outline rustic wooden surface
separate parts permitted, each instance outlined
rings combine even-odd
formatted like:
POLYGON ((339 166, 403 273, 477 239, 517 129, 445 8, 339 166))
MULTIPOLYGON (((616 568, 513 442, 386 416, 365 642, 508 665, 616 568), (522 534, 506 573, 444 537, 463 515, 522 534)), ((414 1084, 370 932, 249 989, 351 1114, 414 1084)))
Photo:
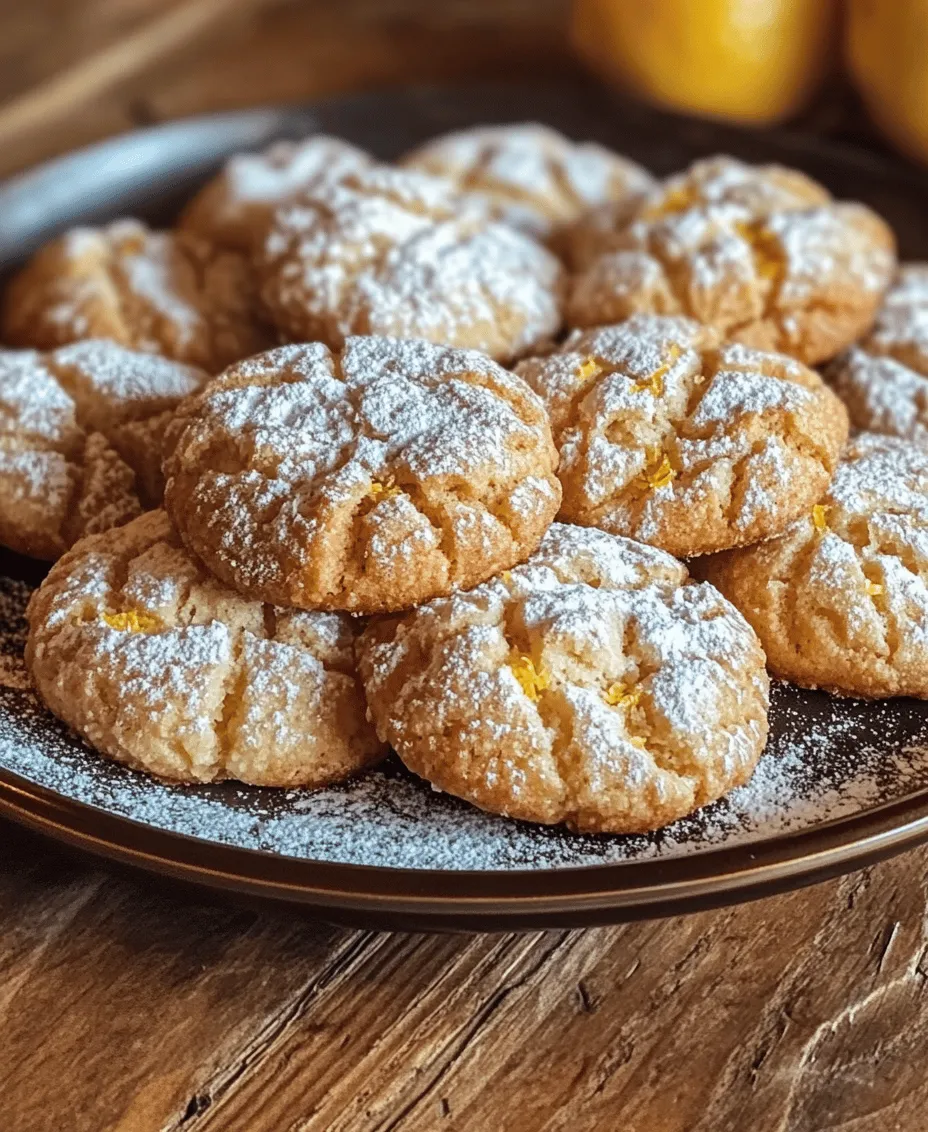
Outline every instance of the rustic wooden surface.
MULTIPOLYGON (((6 1132, 430 1132, 447 1129, 471 1132, 828 1132, 923 1132, 928 1125, 923 1053, 928 1037, 928 924, 924 886, 928 851, 916 852, 845 879, 759 903, 668 921, 585 931, 470 937, 407 936, 350 931, 296 919, 210 907, 85 864, 10 826, 0 826, 0 1127, 6 1132)), ((574 70, 562 33, 565 0, 303 0, 32 0, 0 6, 0 174, 115 130, 174 115, 388 83, 471 76, 561 74, 574 70)))

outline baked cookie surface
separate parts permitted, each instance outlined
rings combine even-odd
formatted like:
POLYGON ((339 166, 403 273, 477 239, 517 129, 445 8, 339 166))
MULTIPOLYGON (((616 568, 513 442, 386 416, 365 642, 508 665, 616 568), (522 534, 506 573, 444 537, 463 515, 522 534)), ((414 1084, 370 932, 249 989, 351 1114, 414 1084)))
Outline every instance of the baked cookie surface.
POLYGON ((862 204, 832 202, 820 187, 793 171, 745 166, 728 158, 698 163, 660 188, 645 204, 617 218, 613 228, 606 222, 575 243, 574 256, 580 266, 571 283, 566 306, 567 325, 583 327, 619 321, 637 312, 687 315, 716 328, 728 339, 758 348, 788 353, 811 365, 834 356, 869 328, 895 269, 895 243, 887 224, 862 204))
POLYGON ((872 330, 864 339, 834 361, 825 374, 826 379, 845 403, 853 426, 859 429, 901 437, 928 445, 928 264, 901 265, 896 281, 887 293, 872 330))
POLYGON ((200 388, 208 378, 203 371, 153 355, 127 350, 107 340, 87 340, 44 354, 33 351, 0 351, 0 543, 24 555, 54 560, 80 537, 117 526, 149 507, 159 506, 162 498, 161 445, 167 423, 181 399, 200 388))
POLYGON ((657 829, 748 780, 766 742, 768 683, 758 639, 739 613, 712 587, 691 582, 683 565, 658 550, 596 530, 554 524, 528 562, 473 589, 428 603, 404 616, 373 621, 360 638, 359 667, 377 732, 412 770, 440 788, 489 811, 536 822, 569 824, 573 829, 622 833, 657 829))
POLYGON ((563 272, 557 259, 541 245, 508 226, 488 221, 484 210, 463 200, 448 181, 409 170, 379 167, 319 187, 276 211, 262 256, 263 298, 271 318, 285 336, 293 340, 320 340, 337 349, 348 335, 363 334, 417 337, 448 345, 482 350, 500 361, 518 356, 549 337, 559 329, 563 272))
POLYGON ((450 133, 431 140, 400 159, 403 166, 451 179, 460 191, 477 196, 487 204, 494 217, 545 240, 576 221, 583 213, 598 206, 622 201, 654 188, 654 179, 642 166, 596 143, 573 141, 557 131, 535 122, 509 125, 486 126, 450 133))
POLYGON ((421 340, 349 338, 340 356, 319 343, 282 347, 234 366, 179 408, 165 442, 166 506, 188 546, 224 581, 245 593, 282 604, 368 612, 403 608, 456 587, 473 585, 530 554, 560 506, 560 488, 554 471, 557 459, 544 406, 524 382, 479 353, 440 347, 421 340))
POLYGON ((215 373, 232 362, 271 345, 271 333, 258 314, 253 272, 244 256, 217 248, 188 232, 154 232, 136 220, 122 220, 98 229, 78 228, 45 245, 12 281, 4 298, 2 337, 12 346, 48 349, 87 338, 106 338, 133 349, 159 354, 215 373))
POLYGON ((154 510, 115 531, 85 539, 56 564, 28 604, 27 663, 38 690, 49 708, 103 754, 160 777, 186 782, 208 782, 226 778, 267 786, 314 786, 342 779, 385 753, 368 723, 352 654, 359 625, 346 615, 277 609, 244 599, 216 581, 185 551, 164 512, 154 510))
POLYGON ((560 459, 558 474, 563 490, 562 519, 645 541, 683 558, 772 537, 812 505, 827 485, 848 432, 847 416, 840 402, 816 373, 792 358, 735 345, 719 346, 716 332, 689 319, 639 314, 621 325, 574 332, 554 354, 521 362, 516 370, 546 402, 560 459))
POLYGON ((275 208, 302 192, 324 181, 336 181, 348 173, 364 169, 373 164, 373 159, 362 150, 340 139, 318 134, 298 142, 278 142, 262 152, 237 154, 228 161, 220 173, 205 185, 186 207, 179 221, 179 227, 190 230, 218 245, 250 253, 264 242, 275 208))
POLYGON ((758 633, 773 674, 797 683, 865 697, 928 696, 928 449, 904 440, 864 432, 851 439, 831 484, 818 503, 776 540, 696 562, 697 572, 718 587, 742 612, 758 633))

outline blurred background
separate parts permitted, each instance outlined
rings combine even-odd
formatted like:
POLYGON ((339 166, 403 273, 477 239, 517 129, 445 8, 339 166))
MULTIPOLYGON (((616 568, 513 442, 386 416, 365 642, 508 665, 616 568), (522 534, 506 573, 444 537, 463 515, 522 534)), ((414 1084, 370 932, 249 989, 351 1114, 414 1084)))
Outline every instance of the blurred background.
POLYGON ((0 6, 0 175, 111 133, 185 114, 275 102, 300 101, 345 91, 414 83, 575 77, 586 82, 593 74, 636 97, 688 113, 725 118, 764 128, 783 121, 830 136, 895 148, 914 160, 928 161, 928 0, 337 0, 6 0, 0 6))

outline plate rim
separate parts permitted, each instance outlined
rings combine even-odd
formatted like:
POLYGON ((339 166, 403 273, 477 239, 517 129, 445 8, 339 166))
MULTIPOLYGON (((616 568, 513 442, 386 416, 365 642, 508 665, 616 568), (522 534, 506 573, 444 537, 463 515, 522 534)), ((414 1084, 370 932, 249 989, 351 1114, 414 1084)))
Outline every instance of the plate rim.
MULTIPOLYGON (((387 926, 523 927, 601 922, 666 915, 761 897, 847 872, 928 841, 928 787, 857 812, 759 840, 648 859, 530 869, 470 870, 414 869, 289 857, 269 850, 249 849, 168 830, 68 797, 5 768, 0 768, 0 815, 95 856, 192 883, 197 887, 264 898, 335 915, 354 913, 387 926)), ((587 83, 567 82, 436 84, 334 95, 302 104, 264 105, 238 110, 192 115, 124 132, 55 157, 0 181, 0 218, 7 202, 73 166, 117 151, 132 139, 140 143, 195 131, 224 137, 251 129, 254 145, 320 125, 319 116, 387 97, 411 104, 428 97, 478 96, 500 90, 587 92, 587 83)), ((771 146, 854 164, 924 191, 928 186, 928 173, 899 160, 844 143, 776 128, 764 133, 771 146)), ((681 129, 712 128, 714 136, 745 137, 737 127, 683 118, 647 107, 633 107, 638 117, 681 129)), ((621 96, 594 85, 588 88, 628 109, 621 96)), ((202 166, 221 158, 214 145, 202 166)))

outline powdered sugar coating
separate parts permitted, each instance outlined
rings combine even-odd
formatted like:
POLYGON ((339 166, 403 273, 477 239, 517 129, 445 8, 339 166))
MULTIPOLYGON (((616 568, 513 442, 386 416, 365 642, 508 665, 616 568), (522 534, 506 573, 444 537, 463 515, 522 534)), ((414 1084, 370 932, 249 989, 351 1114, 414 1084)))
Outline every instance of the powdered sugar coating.
POLYGON ((151 355, 127 350, 109 341, 88 340, 45 354, 29 351, 0 351, 0 542, 24 554, 53 560, 82 535, 115 527, 160 502, 163 490, 160 462, 161 439, 176 403, 207 381, 203 371, 151 355))
POLYGON ((829 480, 847 433, 847 418, 840 404, 815 373, 793 359, 736 345, 720 346, 713 330, 683 318, 638 315, 620 325, 572 334, 555 354, 522 362, 517 370, 547 403, 560 458, 558 473, 564 492, 562 518, 640 539, 682 556, 706 553, 775 535, 812 504, 829 480))
POLYGON ((365 334, 422 337, 435 342, 483 350, 501 361, 519 355, 558 330, 561 272, 557 259, 531 239, 505 226, 488 222, 484 210, 465 203, 447 181, 411 171, 378 167, 311 190, 277 212, 263 254, 263 299, 276 324, 291 338, 321 340, 337 348, 348 334, 365 334))
POLYGON ((928 452, 922 447, 901 439, 863 433, 852 438, 832 482, 814 509, 798 520, 779 539, 699 563, 699 572, 719 587, 738 606, 759 633, 773 672, 802 684, 826 687, 864 696, 928 695, 928 452))
POLYGON ((235 366, 181 407, 166 442, 167 506, 188 545, 222 578, 244 592, 280 603, 367 611, 405 607, 457 585, 471 585, 521 559, 534 548, 557 509, 561 497, 554 471, 556 458, 543 405, 522 381, 478 352, 443 348, 421 340, 350 337, 339 357, 320 344, 281 347, 235 366))
POLYGON ((767 739, 767 683, 762 652, 750 627, 713 588, 689 583, 683 566, 658 550, 594 530, 554 524, 528 562, 468 592, 431 602, 402 617, 372 623, 360 640, 359 663, 371 713, 381 738, 390 743, 407 766, 437 786, 492 812, 580 829, 626 832, 656 828, 716 798, 749 777, 767 739))
POLYGON ((346 175, 370 167, 374 160, 362 150, 341 139, 323 135, 315 135, 298 142, 279 141, 260 153, 235 154, 225 165, 222 171, 201 190, 186 207, 179 221, 179 226, 194 231, 215 243, 245 252, 258 249, 265 238, 275 208, 315 185, 340 179, 346 175))
POLYGON ((183 781, 211 781, 227 777, 264 785, 311 785, 343 778, 383 753, 364 720, 363 700, 354 671, 353 642, 359 627, 344 615, 275 609, 242 598, 215 581, 183 548, 165 513, 155 510, 114 532, 82 541, 57 564, 31 600, 27 614, 31 626, 25 654, 35 682, 46 704, 101 752, 153 774, 183 781))
POLYGON ((237 253, 221 250, 188 232, 157 232, 134 220, 119 220, 99 229, 77 228, 45 245, 13 280, 6 293, 3 314, 3 335, 11 345, 47 349, 88 338, 105 338, 132 349, 159 354, 213 372, 270 344, 270 333, 257 313, 253 274, 247 261, 237 253))
POLYGON ((578 243, 574 256, 581 267, 571 286, 566 312, 569 325, 586 326, 621 320, 638 311, 688 315, 719 329, 727 338, 760 348, 780 350, 811 364, 833 356, 868 328, 895 268, 894 239, 883 221, 863 205, 831 202, 825 192, 798 173, 745 166, 728 158, 698 164, 670 181, 647 202, 589 228, 587 246, 578 243))
POLYGON ((886 295, 871 332, 830 366, 826 377, 847 406, 854 427, 909 439, 921 443, 928 443, 928 264, 913 263, 901 265, 894 283, 886 295))
POLYGON ((547 239, 591 208, 643 194, 655 184, 651 175, 639 165, 593 142, 576 142, 546 126, 535 123, 483 126, 439 136, 400 159, 404 166, 451 179, 463 193, 472 194, 488 205, 495 217, 536 237, 547 239))

